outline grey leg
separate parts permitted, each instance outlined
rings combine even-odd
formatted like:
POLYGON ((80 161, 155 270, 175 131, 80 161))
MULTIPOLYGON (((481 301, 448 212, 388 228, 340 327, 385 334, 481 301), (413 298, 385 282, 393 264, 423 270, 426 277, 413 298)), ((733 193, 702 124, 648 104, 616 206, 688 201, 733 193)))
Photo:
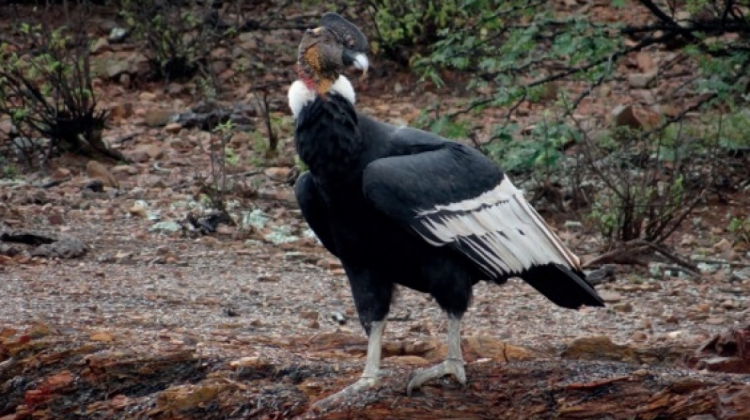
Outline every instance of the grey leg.
POLYGON ((365 368, 361 377, 358 381, 339 392, 319 401, 314 404, 315 408, 323 410, 333 406, 341 404, 363 390, 376 386, 379 381, 380 366, 382 350, 382 340, 386 322, 385 320, 372 322, 368 342, 367 355, 365 368))
POLYGON ((457 317, 449 316, 449 322, 447 339, 448 343, 448 352, 446 360, 442 363, 423 370, 418 371, 409 383, 407 387, 407 394, 410 396, 413 390, 420 388, 425 382, 442 377, 449 374, 454 376, 460 384, 466 385, 466 376, 464 366, 464 361, 462 356, 461 345, 460 327, 461 319, 457 317))

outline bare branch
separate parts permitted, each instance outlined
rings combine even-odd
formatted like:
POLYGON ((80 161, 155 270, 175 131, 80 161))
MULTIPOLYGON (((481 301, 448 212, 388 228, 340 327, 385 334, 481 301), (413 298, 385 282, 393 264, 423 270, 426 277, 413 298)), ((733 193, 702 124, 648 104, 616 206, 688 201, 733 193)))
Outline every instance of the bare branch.
POLYGON ((690 30, 682 27, 663 11, 651 0, 639 0, 639 2, 649 10, 656 17, 666 24, 666 28, 670 29, 678 33, 690 41, 696 43, 701 43, 693 34, 690 30))

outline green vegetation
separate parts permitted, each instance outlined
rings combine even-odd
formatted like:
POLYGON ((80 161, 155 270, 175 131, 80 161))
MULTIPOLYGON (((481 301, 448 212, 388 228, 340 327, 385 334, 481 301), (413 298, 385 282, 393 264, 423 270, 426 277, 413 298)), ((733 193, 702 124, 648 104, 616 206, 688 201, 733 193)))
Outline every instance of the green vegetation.
POLYGON ((18 169, 14 163, 10 161, 7 157, 0 156, 0 178, 10 179, 15 178, 19 175, 18 169))
POLYGON ((235 152, 233 148, 229 146, 229 141, 233 134, 234 126, 230 119, 217 125, 212 132, 210 150, 210 176, 208 180, 200 178, 201 187, 198 196, 201 201, 222 212, 226 212, 227 201, 226 197, 233 187, 233 183, 229 175, 228 167, 233 167, 238 165, 239 161, 239 157, 235 152))
POLYGON ((231 146, 226 146, 225 149, 225 163, 233 167, 238 165, 240 160, 239 156, 231 146))
POLYGON ((743 218, 739 217, 732 217, 726 229, 731 233, 734 238, 734 242, 739 242, 750 243, 750 215, 743 218))
MULTIPOLYGON (((611 6, 639 9, 651 19, 632 23, 542 0, 369 0, 365 2, 304 0, 302 4, 314 14, 324 9, 353 14, 369 36, 375 60, 392 59, 421 76, 423 89, 453 89, 459 83, 465 101, 449 109, 426 109, 415 125, 457 140, 469 141, 522 183, 534 188, 555 188, 560 211, 576 211, 610 243, 641 239, 662 243, 698 203, 743 168, 730 162, 750 154, 750 115, 747 111, 750 57, 750 25, 733 1, 696 0, 669 3, 670 8, 648 0, 612 0, 611 6), (590 102, 603 103, 608 97, 610 110, 630 103, 656 118, 626 123, 591 119, 590 102), (643 69, 638 54, 659 52, 659 61, 643 69), (636 87, 627 84, 632 73, 640 73, 647 80, 636 87), (635 100, 624 93, 632 88, 646 93, 635 100), (663 105, 675 108, 668 112, 657 110, 663 105)), ((42 11, 19 19, 10 42, 0 43, 0 115, 7 115, 17 130, 15 147, 31 160, 45 160, 56 150, 123 159, 101 140, 108 115, 97 108, 89 53, 92 43, 86 32, 86 2, 78 2, 75 17, 59 26, 47 26, 42 11)), ((287 42, 259 47, 257 54, 243 54, 232 41, 238 34, 250 31, 295 30, 313 25, 316 20, 284 20, 284 2, 266 16, 244 16, 243 2, 184 1, 180 2, 121 0, 116 4, 118 21, 131 35, 130 41, 150 59, 154 80, 192 80, 194 93, 209 101, 223 99, 216 72, 268 73, 268 59, 294 54, 294 46, 287 42), (218 46, 231 55, 232 66, 212 66, 218 46)), ((262 167, 283 152, 284 141, 294 136, 291 116, 278 110, 274 97, 283 84, 264 80, 251 86, 259 112, 258 127, 250 133, 251 163, 262 167)), ((212 134, 212 183, 208 195, 219 201, 232 185, 225 170, 241 165, 241 153, 227 144, 234 127, 222 123, 212 134)), ((728 229, 741 241, 747 238, 747 219, 735 218, 728 229)), ((9 176, 16 169, 6 157, 0 176, 9 176)))
POLYGON ((121 0, 120 15, 139 41, 143 43, 144 52, 151 62, 154 78, 171 80, 188 79, 199 73, 207 74, 209 70, 207 65, 210 52, 226 38, 234 36, 237 32, 234 27, 222 25, 221 16, 217 16, 211 1, 206 2, 194 0, 179 2, 152 0, 121 0))
POLYGON ((420 50, 437 42, 442 38, 445 32, 459 27, 466 28, 470 23, 469 17, 474 16, 481 12, 481 7, 485 6, 490 2, 484 1, 448 0, 438 2, 427 0, 375 0, 370 2, 373 12, 375 42, 372 48, 377 52, 382 50, 393 58, 402 61, 407 58, 410 62, 413 57, 403 56, 402 51, 412 49, 420 50))
POLYGON ((383 0, 370 2, 377 43, 390 55, 396 46, 421 78, 439 87, 445 86, 444 76, 460 74, 471 93, 462 109, 435 117, 425 113, 421 126, 455 139, 470 139, 509 172, 542 181, 536 185, 558 185, 568 192, 569 200, 577 200, 590 209, 587 218, 610 243, 643 238, 658 243, 667 238, 709 190, 726 166, 716 160, 747 152, 750 145, 747 85, 747 69, 750 64, 750 26, 729 1, 693 0, 666 10, 648 0, 611 2, 614 7, 639 7, 653 15, 655 23, 623 23, 587 14, 570 13, 563 17, 548 2, 528 0, 455 0, 437 3, 414 0, 395 3, 383 0), (670 92, 680 96, 678 111, 648 124, 637 123, 620 126, 599 124, 582 129, 581 104, 603 90, 617 87, 623 63, 654 46, 679 50, 680 67, 668 62, 653 68, 648 87, 674 86, 670 92), (487 107, 502 110, 506 115, 480 139, 469 129, 472 118, 487 107), (516 117, 523 104, 541 104, 546 108, 542 119, 520 128, 516 117), (574 83, 582 88, 574 91, 560 90, 554 85, 561 82, 574 83), (590 181, 588 190, 581 186, 582 177, 590 181), (685 120, 700 110, 702 118, 685 120), (695 73, 685 78, 685 66, 695 73))

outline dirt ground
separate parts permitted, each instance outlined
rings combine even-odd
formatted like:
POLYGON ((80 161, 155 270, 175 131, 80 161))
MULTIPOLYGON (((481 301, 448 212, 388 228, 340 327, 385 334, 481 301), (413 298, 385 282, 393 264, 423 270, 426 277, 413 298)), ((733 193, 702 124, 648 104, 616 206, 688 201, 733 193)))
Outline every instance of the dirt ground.
MULTIPOLYGON (((341 266, 310 234, 296 206, 288 179, 295 172, 284 87, 272 94, 273 115, 283 121, 280 157, 264 159, 256 137, 240 132, 231 139, 240 161, 230 169, 241 193, 229 200, 236 225, 220 225, 218 231, 201 235, 185 223, 188 212, 202 214, 200 178, 209 175, 212 135, 168 119, 200 103, 191 84, 128 86, 120 75, 99 81, 103 108, 113 110, 113 123, 105 139, 134 162, 98 166, 73 155, 54 160, 46 172, 26 172, 12 179, 0 179, 0 234, 26 232, 58 240, 73 239, 86 248, 48 253, 3 237, 0 248, 0 420, 43 419, 284 419, 296 418, 355 419, 750 419, 750 279, 750 249, 730 242, 726 227, 730 217, 747 208, 746 190, 729 194, 727 201, 707 201, 667 244, 675 255, 690 258, 701 267, 701 275, 689 275, 669 261, 648 257, 646 266, 611 265, 611 275, 597 285, 608 307, 574 311, 557 308, 517 278, 502 287, 479 283, 463 331, 469 386, 464 389, 447 379, 431 384, 411 398, 404 391, 413 370, 442 360, 445 321, 436 304, 423 294, 400 289, 386 330, 384 367, 387 371, 380 386, 359 396, 352 404, 319 413, 310 404, 356 380, 363 367, 366 344, 341 266), (91 180, 104 180, 103 192, 91 190, 91 180)), ((455 99, 451 92, 421 92, 414 77, 385 65, 358 84, 362 110, 388 121, 412 123, 425 105, 438 100, 450 105, 455 99)), ((602 245, 568 216, 540 207, 540 211, 585 262, 603 253, 602 245)), ((104 63, 132 60, 136 48, 117 44, 101 50, 96 56, 104 63)), ((254 103, 248 86, 228 76, 227 102, 254 103)), ((276 60, 273 75, 291 82, 290 52, 276 60)), ((295 32, 283 29, 273 38, 285 39, 295 32)))
MULTIPOLYGON (((480 285, 463 333, 470 385, 464 390, 448 379, 430 385, 411 399, 405 395, 405 385, 414 369, 440 361, 446 351, 439 346, 444 332, 440 312, 426 297, 406 290, 401 293, 387 330, 384 368, 388 370, 381 387, 363 394, 352 405, 321 413, 308 412, 310 403, 354 381, 361 372, 367 342, 354 317, 345 277, 323 264, 335 265, 318 245, 252 246, 230 238, 204 236, 196 239, 142 233, 144 221, 128 216, 105 222, 90 218, 66 222, 64 235, 80 238, 91 248, 83 258, 51 260, 36 257, 27 262, 2 265, 0 321, 0 413, 3 420, 30 418, 217 418, 451 418, 682 418, 702 414, 734 419, 749 418, 750 375, 713 373, 688 368, 687 357, 708 337, 747 320, 747 309, 717 309, 716 301, 744 302, 721 288, 739 284, 714 284, 705 289, 728 295, 717 298, 688 291, 698 286, 675 278, 638 284, 637 289, 620 279, 599 288, 621 295, 618 302, 633 305, 631 310, 602 309, 566 311, 554 307, 518 280, 504 287, 480 285), (701 302, 710 304, 709 318, 689 311, 701 302), (343 326, 331 318, 334 312, 344 316, 343 326)), ((25 230, 62 236, 58 229, 25 225, 25 230)), ((91 207, 105 208, 118 200, 108 199, 91 207)))

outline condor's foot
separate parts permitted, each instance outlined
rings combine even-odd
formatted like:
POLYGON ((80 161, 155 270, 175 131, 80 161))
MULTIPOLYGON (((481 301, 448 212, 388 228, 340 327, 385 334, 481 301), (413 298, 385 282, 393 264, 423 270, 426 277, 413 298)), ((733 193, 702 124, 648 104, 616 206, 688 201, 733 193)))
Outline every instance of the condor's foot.
POLYGON ((359 380, 341 391, 313 404, 313 409, 317 411, 327 411, 331 408, 346 402, 363 391, 376 386, 379 382, 379 377, 386 372, 380 371, 380 363, 382 347, 382 338, 385 326, 385 321, 373 321, 369 332, 367 356, 364 372, 359 380))
POLYGON ((320 411, 326 411, 339 405, 349 401, 358 394, 368 389, 375 387, 379 382, 378 376, 372 377, 361 377, 358 381, 342 390, 319 401, 313 404, 313 409, 320 411))
POLYGON ((407 395, 411 396, 413 390, 418 389, 425 383, 431 380, 440 378, 446 375, 453 375, 461 385, 465 386, 467 382, 466 377, 463 360, 457 359, 446 359, 443 363, 418 371, 408 384, 407 389, 407 395))

